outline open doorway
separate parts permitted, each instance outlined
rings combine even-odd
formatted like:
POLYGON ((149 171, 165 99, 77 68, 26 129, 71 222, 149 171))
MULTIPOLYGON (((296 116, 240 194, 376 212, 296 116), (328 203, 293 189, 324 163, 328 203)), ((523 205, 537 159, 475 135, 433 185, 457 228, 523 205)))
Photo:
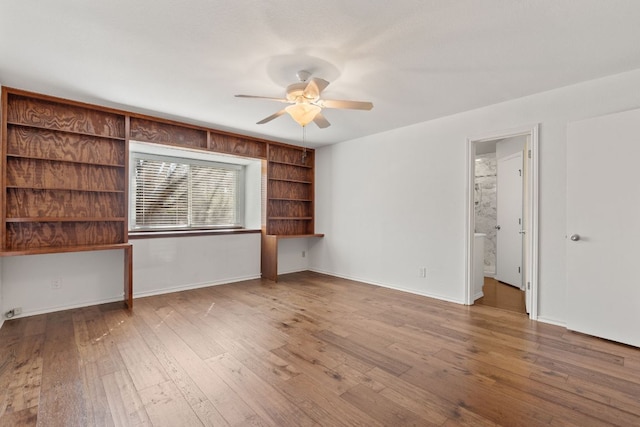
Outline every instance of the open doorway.
POLYGON ((537 168, 537 155, 538 137, 537 125, 529 127, 468 139, 468 205, 466 295, 466 302, 471 305, 477 300, 496 306, 489 299, 502 295, 507 298, 505 309, 512 309, 518 305, 517 299, 521 298, 526 311, 531 319, 537 318, 537 168), (485 279, 487 283, 487 296, 484 291, 485 279))

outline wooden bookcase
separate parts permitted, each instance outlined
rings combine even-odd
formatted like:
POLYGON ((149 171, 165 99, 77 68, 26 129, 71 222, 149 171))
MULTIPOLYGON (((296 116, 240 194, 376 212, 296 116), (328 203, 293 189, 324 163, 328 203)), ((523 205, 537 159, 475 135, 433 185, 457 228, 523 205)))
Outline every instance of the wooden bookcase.
MULTIPOLYGON (((53 98, 2 88, 2 222, 0 230, 3 256, 111 249, 125 249, 125 266, 130 267, 131 249, 127 242, 127 189, 128 143, 126 136, 127 119, 125 115, 105 110, 95 109, 79 103, 60 102, 53 98)), ((131 280, 125 283, 125 294, 131 306, 131 280)), ((125 279, 132 275, 125 271, 125 279)))
POLYGON ((264 220, 262 243, 262 277, 277 281, 277 263, 278 241, 284 238, 297 238, 322 237, 322 234, 315 234, 314 223, 314 151, 295 147, 275 145, 269 145, 267 152, 266 171, 265 180, 266 192, 263 203, 266 207, 266 214, 264 220))
POLYGON ((267 209, 266 227, 268 235, 304 235, 313 234, 314 230, 314 166, 313 152, 281 146, 268 146, 267 175, 267 209))

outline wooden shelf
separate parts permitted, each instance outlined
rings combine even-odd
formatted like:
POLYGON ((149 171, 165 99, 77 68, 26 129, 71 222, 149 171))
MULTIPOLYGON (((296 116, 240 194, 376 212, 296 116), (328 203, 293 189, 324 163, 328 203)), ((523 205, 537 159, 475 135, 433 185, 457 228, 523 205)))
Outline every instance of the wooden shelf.
POLYGON ((32 249, 0 251, 0 257, 46 254, 59 253, 84 252, 91 251, 125 249, 129 249, 132 245, 129 243, 121 243, 117 244, 91 245, 66 246, 58 247, 36 248, 32 249))
POLYGON ((125 141, 126 137, 111 136, 85 132, 76 131, 64 129, 51 128, 49 127, 23 123, 11 121, 7 121, 7 125, 25 127, 42 130, 60 132, 78 135, 109 139, 123 141, 125 141))
POLYGON ((285 239, 306 238, 321 238, 325 236, 323 233, 316 233, 314 234, 310 234, 290 235, 277 235, 271 236, 279 239, 285 239))
POLYGON ((313 169, 313 166, 311 165, 305 165, 291 162, 279 161, 273 160, 269 160, 270 163, 285 165, 293 166, 298 167, 304 168, 313 169))
POLYGON ((277 201, 296 202, 313 202, 313 200, 311 199, 306 199, 286 198, 272 198, 274 197, 268 199, 271 201, 277 201))
POLYGON ((102 193, 124 193, 126 190, 112 190, 90 189, 71 188, 53 187, 43 187, 23 186, 7 185, 6 188, 9 189, 21 189, 43 191, 70 191, 79 192, 102 193))
POLYGON ((30 222, 123 222, 127 219, 123 217, 115 217, 111 218, 105 217, 33 217, 15 218, 11 218, 7 217, 6 220, 7 223, 30 222))
POLYGON ((269 220, 311 220, 314 218, 310 216, 306 217, 302 217, 284 216, 281 216, 277 217, 268 217, 269 220))
POLYGON ((94 162, 76 160, 58 159, 41 157, 24 155, 11 153, 7 153, 7 157, 25 159, 44 161, 51 162, 69 163, 74 164, 91 165, 108 167, 119 168, 123 168, 126 166, 123 164, 117 164, 94 162))
POLYGON ((291 179, 279 178, 269 178, 269 180, 273 181, 277 181, 293 183, 306 184, 313 184, 313 182, 312 181, 300 180, 291 179))

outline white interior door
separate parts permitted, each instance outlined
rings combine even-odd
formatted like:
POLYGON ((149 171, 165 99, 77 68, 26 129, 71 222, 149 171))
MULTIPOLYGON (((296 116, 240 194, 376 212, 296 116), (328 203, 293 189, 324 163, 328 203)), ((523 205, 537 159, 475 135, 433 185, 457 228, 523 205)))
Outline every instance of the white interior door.
POLYGON ((501 158, 497 160, 497 185, 496 189, 497 199, 497 223, 496 266, 496 280, 521 288, 522 284, 522 259, 523 243, 522 239, 523 201, 523 185, 522 181, 523 169, 523 152, 518 153, 501 158))
POLYGON ((640 159, 640 109, 626 112, 574 122, 568 125, 567 154, 567 241, 566 245, 568 293, 568 308, 567 327, 573 330, 640 347, 640 271, 638 267, 640 260, 640 186, 638 178, 638 163, 640 159))

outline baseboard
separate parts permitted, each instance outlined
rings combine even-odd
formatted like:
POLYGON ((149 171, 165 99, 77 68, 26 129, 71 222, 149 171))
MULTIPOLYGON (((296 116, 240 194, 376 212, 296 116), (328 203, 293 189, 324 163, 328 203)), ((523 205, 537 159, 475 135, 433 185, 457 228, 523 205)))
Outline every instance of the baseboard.
POLYGON ((299 269, 295 269, 283 271, 278 270, 278 275, 288 274, 302 272, 307 271, 311 271, 307 268, 297 268, 299 269))
POLYGON ((566 328, 567 327, 566 322, 559 321, 554 319, 545 318, 545 317, 538 316, 536 320, 540 322, 549 324, 566 328))
POLYGON ((106 298, 106 299, 87 301, 81 302, 68 305, 52 306, 39 309, 35 310, 25 310, 19 315, 14 316, 13 319, 50 313, 54 312, 67 310, 85 307, 90 306, 116 302, 120 301, 124 301, 124 295, 119 295, 121 296, 106 298))
MULTIPOLYGON (((259 279, 261 275, 254 275, 250 276, 240 277, 211 282, 191 284, 140 293, 134 293, 134 298, 165 294, 175 292, 206 287, 233 283, 248 280, 259 279)), ((30 311, 26 310, 19 315, 12 318, 13 319, 67 310, 95 305, 124 301, 124 295, 98 300, 86 301, 68 305, 52 306, 30 311)), ((5 318, 0 321, 0 327, 4 322, 5 318)))
POLYGON ((3 323, 4 325, 4 319, 0 319, 0 328, 1 330, 3 323))
POLYGON ((386 288, 400 291, 416 295, 437 299, 443 301, 464 305, 464 301, 457 300, 439 295, 435 294, 420 292, 413 290, 400 287, 386 283, 374 281, 353 276, 343 275, 325 271, 318 269, 310 268, 307 270, 318 273, 350 280, 357 281, 363 283, 386 288))
POLYGON ((177 286, 155 290, 136 293, 134 292, 133 298, 139 298, 152 296, 188 290, 234 283, 249 280, 259 279, 262 276, 258 275, 246 276, 226 279, 215 281, 211 281, 177 286))
POLYGON ((474 303, 477 299, 484 297, 484 295, 482 291, 481 291, 477 293, 476 293, 473 298, 474 303))

